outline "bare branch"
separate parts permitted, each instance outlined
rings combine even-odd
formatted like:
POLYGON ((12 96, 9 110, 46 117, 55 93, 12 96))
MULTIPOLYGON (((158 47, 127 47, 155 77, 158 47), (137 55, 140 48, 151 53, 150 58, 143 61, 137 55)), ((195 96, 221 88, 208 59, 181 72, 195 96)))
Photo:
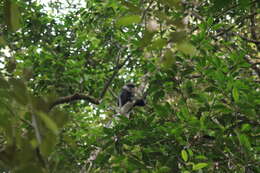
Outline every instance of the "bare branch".
POLYGON ((118 99, 118 95, 117 97, 116 92, 115 94, 111 88, 108 88, 109 91, 112 96, 117 100, 118 99))
POLYGON ((50 105, 49 110, 50 110, 55 106, 61 104, 68 103, 78 100, 85 100, 91 103, 98 105, 100 103, 99 100, 94 98, 90 96, 89 95, 76 93, 76 94, 69 96, 67 96, 59 98, 50 105))
POLYGON ((105 84, 105 85, 100 95, 100 99, 103 98, 109 87, 114 79, 117 75, 119 71, 119 69, 116 69, 113 73, 112 75, 105 84))
POLYGON ((118 73, 119 71, 126 63, 130 58, 131 57, 129 54, 128 56, 124 61, 123 63, 116 65, 116 66, 112 75, 108 80, 105 85, 101 93, 100 94, 100 99, 102 99, 107 91, 112 82, 118 73))
POLYGON ((236 34, 244 40, 248 42, 251 42, 256 44, 260 44, 260 40, 257 40, 251 39, 239 34, 236 34))

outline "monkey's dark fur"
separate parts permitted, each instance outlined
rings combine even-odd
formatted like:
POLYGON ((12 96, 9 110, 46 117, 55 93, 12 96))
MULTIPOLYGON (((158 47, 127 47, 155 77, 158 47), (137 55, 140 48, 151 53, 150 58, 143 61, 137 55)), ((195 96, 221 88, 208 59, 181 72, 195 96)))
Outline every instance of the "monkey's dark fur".
MULTIPOLYGON (((122 88, 121 92, 119 96, 118 103, 119 107, 120 107, 124 106, 127 102, 132 101, 133 101, 133 97, 135 96, 135 90, 136 86, 132 83, 127 83, 129 84, 124 85, 122 88)), ((136 100, 134 106, 145 106, 145 101, 142 99, 138 99, 140 100, 136 100)))

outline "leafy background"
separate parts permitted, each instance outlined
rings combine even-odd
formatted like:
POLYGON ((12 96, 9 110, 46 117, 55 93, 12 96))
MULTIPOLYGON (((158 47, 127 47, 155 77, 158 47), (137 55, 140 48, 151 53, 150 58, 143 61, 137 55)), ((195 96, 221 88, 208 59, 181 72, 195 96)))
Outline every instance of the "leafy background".
POLYGON ((66 2, 53 1, 49 5, 50 12, 35 0, 1 0, 0 6, 0 88, 0 172, 7 172, 135 172, 151 172, 155 173, 178 172, 186 173, 197 172, 238 172, 253 173, 260 172, 259 165, 260 86, 259 25, 259 2, 254 0, 211 0, 207 1, 171 0, 106 0, 87 0, 83 7, 67 0, 67 7, 62 6, 66 2), (116 111, 118 94, 125 83, 130 82, 141 84, 141 79, 149 73, 146 107, 134 108, 129 119, 122 117, 110 128, 104 128, 105 124, 111 120, 116 111), (100 150, 96 158, 90 161, 91 155, 99 146, 100 150), (62 14, 63 9, 70 9, 62 14))

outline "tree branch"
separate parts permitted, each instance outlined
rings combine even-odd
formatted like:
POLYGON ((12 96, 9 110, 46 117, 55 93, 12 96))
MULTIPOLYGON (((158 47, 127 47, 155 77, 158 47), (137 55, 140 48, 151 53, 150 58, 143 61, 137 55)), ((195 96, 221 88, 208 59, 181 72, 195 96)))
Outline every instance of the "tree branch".
MULTIPOLYGON (((68 103, 78 100, 85 100, 89 102, 97 105, 100 104, 100 100, 92 97, 90 96, 89 95, 76 93, 76 94, 69 96, 61 97, 57 99, 57 100, 50 104, 49 109, 50 110, 57 105, 61 104, 68 103)), ((129 55, 124 61, 123 63, 119 64, 117 62, 117 64, 114 71, 112 75, 106 83, 101 93, 99 98, 102 99, 107 91, 114 78, 115 78, 119 71, 126 63, 130 58, 131 56, 129 55)), ((120 54, 119 55, 120 57, 120 54)))
POLYGON ((69 96, 61 97, 59 98, 51 104, 50 103, 49 110, 50 110, 54 107, 60 104, 68 103, 78 100, 85 100, 91 103, 98 105, 100 102, 99 100, 94 98, 90 96, 89 95, 76 93, 76 94, 69 96))
MULTIPOLYGON (((215 16, 213 17, 215 18, 219 18, 220 16, 224 15, 231 10, 236 8, 240 6, 242 4, 238 3, 226 9, 215 16)), ((253 1, 247 4, 247 5, 251 5, 258 2, 257 0, 253 0, 253 1)))
POLYGON ((117 64, 112 75, 106 83, 101 93, 100 92, 100 97, 98 98, 102 99, 106 93, 110 85, 118 73, 119 71, 126 63, 130 58, 132 56, 128 55, 129 56, 125 59, 123 63, 119 64, 117 64))
POLYGON ((244 40, 248 42, 251 42, 257 44, 257 45, 260 44, 260 40, 257 40, 251 39, 239 34, 236 34, 244 40))

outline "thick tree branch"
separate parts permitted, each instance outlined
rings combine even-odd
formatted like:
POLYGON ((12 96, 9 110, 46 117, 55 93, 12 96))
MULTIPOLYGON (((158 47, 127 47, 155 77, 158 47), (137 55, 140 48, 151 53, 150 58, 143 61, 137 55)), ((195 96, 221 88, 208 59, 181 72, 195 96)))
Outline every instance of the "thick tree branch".
POLYGON ((76 94, 69 96, 61 97, 59 98, 55 101, 49 106, 49 110, 50 110, 57 105, 61 104, 68 103, 78 100, 85 100, 91 103, 98 105, 100 102, 99 100, 94 98, 90 96, 89 95, 76 93, 76 94))

